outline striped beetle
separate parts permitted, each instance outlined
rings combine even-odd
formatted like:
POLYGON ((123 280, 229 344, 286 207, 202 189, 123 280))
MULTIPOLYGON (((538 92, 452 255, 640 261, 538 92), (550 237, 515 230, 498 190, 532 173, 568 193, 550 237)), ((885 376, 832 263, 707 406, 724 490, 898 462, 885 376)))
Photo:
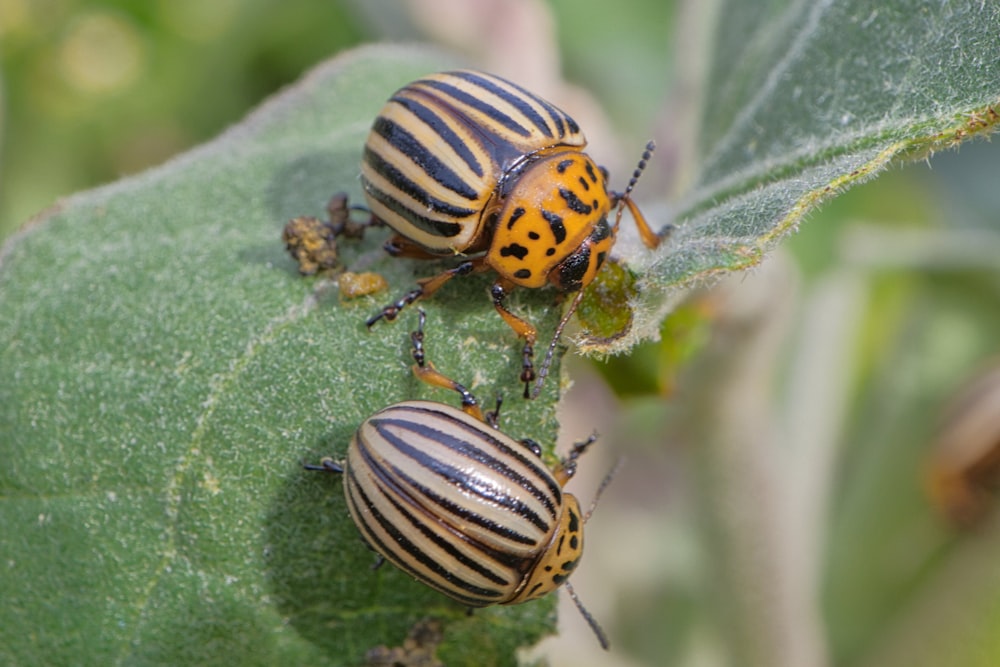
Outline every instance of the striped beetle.
POLYGON ((453 277, 492 270, 499 274, 490 291, 495 309, 524 342, 521 379, 525 384, 525 399, 535 375, 533 360, 537 331, 533 325, 508 310, 504 302, 513 287, 540 288, 550 283, 563 292, 580 291, 592 281, 612 250, 624 206, 630 210, 645 245, 655 249, 663 237, 651 229, 630 194, 654 147, 650 141, 624 193, 607 190, 607 173, 582 151, 587 142, 576 121, 549 102, 502 78, 479 72, 464 70, 435 74, 413 82, 396 92, 376 117, 364 148, 361 178, 373 222, 384 222, 396 232, 384 247, 393 256, 423 258, 460 255, 474 256, 439 274, 419 281, 417 287, 366 321, 369 328, 380 319, 393 320, 404 306, 432 294, 453 277), (607 218, 616 205, 618 209, 613 224, 607 218))
POLYGON ((462 396, 462 408, 425 400, 404 401, 381 409, 363 422, 352 439, 343 465, 325 457, 319 465, 305 465, 306 469, 342 473, 348 510, 365 543, 376 553, 416 579, 470 608, 523 603, 543 596, 563 585, 605 650, 609 645, 606 635, 579 600, 567 579, 579 563, 583 548, 583 528, 612 475, 605 478, 589 511, 584 514, 576 497, 561 490, 576 472, 577 460, 596 439, 596 434, 577 444, 553 471, 543 464, 540 445, 529 439, 518 441, 498 430, 499 398, 495 410, 484 413, 473 395, 463 386, 437 371, 425 357, 423 342, 424 311, 420 312, 419 328, 411 334, 415 375, 426 383, 455 391, 462 396))

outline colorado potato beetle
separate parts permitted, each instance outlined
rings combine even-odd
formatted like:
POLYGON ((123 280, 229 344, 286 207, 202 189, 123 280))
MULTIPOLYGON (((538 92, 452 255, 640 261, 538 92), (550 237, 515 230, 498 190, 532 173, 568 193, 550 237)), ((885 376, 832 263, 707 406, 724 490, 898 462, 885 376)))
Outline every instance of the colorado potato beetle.
POLYGON ((422 258, 462 255, 470 258, 437 275, 417 281, 419 285, 367 321, 369 327, 380 319, 393 320, 404 306, 432 294, 453 277, 492 270, 499 274, 491 289, 493 306, 524 343, 521 375, 527 399, 535 375, 533 359, 537 333, 536 327, 508 310, 504 302, 513 287, 538 288, 551 284, 564 293, 584 289, 595 277, 615 243, 623 206, 629 209, 645 245, 654 249, 661 241, 631 199, 631 192, 654 147, 650 142, 624 193, 608 190, 607 173, 583 151, 587 140, 572 117, 538 96, 505 79, 485 73, 463 70, 435 74, 410 83, 395 93, 379 113, 364 146, 361 179, 373 222, 386 223, 396 233, 384 246, 392 256, 422 258), (618 210, 613 221, 608 218, 615 206, 618 210))
MULTIPOLYGON (((576 445, 553 471, 542 462, 540 445, 531 440, 515 440, 498 429, 499 398, 494 412, 483 412, 474 396, 466 388, 437 371, 424 357, 423 335, 424 313, 420 312, 420 327, 412 335, 415 374, 426 383, 455 391, 462 396, 462 408, 425 400, 404 401, 379 410, 360 425, 349 445, 343 464, 327 459, 306 469, 342 473, 348 510, 365 543, 380 556, 419 581, 469 607, 518 604, 539 598, 564 585, 605 650, 609 640, 581 603, 567 580, 578 564, 583 550, 583 528, 594 507, 584 514, 576 497, 562 490, 575 473, 578 459, 596 439, 596 435, 576 445)), ((609 481, 610 475, 598 491, 598 497, 609 481)))

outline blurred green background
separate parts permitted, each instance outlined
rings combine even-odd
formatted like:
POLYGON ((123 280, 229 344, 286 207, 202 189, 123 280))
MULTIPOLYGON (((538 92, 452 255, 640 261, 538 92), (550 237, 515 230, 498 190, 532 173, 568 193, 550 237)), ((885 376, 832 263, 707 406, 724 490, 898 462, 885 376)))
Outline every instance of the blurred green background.
POLYGON ((365 38, 365 27, 345 3, 255 0, 183 0, 98 2, 73 0, 0 0, 0 51, 3 85, 2 151, 0 163, 0 235, 8 235, 23 221, 53 203, 57 198, 154 165, 217 134, 278 88, 295 80, 310 65, 365 38))
MULTIPOLYGON (((434 9, 417 3, 353 0, 212 0, 117 0, 0 0, 0 239, 63 195, 111 181, 154 165, 217 134, 275 91, 290 83, 316 63, 356 44, 384 39, 416 41, 439 38, 420 26, 435 23, 434 9)), ((601 2, 552 2, 567 76, 593 90, 602 100, 629 99, 629 103, 607 105, 620 126, 635 127, 646 137, 667 82, 661 73, 650 87, 649 71, 664 72, 672 4, 646 0, 627 0, 612 11, 601 2)))
MULTIPOLYGON (((921 480, 945 406, 961 385, 1000 354, 999 189, 995 185, 1000 145, 977 142, 885 175, 840 197, 815 214, 782 250, 794 288, 785 354, 775 360, 774 419, 790 433, 798 412, 827 416, 809 423, 831 442, 818 512, 823 551, 812 565, 823 573, 820 608, 831 665, 879 664, 873 655, 901 655, 891 637, 936 607, 927 590, 979 581, 983 600, 966 605, 985 622, 967 626, 981 639, 997 616, 998 583, 973 568, 963 574, 946 569, 952 556, 987 545, 996 527, 970 535, 943 521, 927 497, 921 480), (819 372, 808 382, 796 375, 818 351, 809 347, 818 332, 843 332, 836 381, 819 372), (823 320, 843 313, 821 307, 831 292, 848 300, 847 319, 823 320)), ((460 31, 444 29, 430 2, 271 0, 162 0, 146 1, 0 0, 0 240, 62 196, 148 168, 215 135, 317 62, 364 41, 429 39, 465 52, 472 63, 491 63, 460 31)), ((695 303, 665 322, 663 343, 642 345, 632 356, 582 368, 575 398, 601 404, 617 448, 629 455, 631 472, 609 492, 589 540, 598 574, 576 585, 590 599, 599 588, 610 598, 596 607, 635 664, 713 664, 715 631, 698 579, 706 575, 688 494, 698 495, 685 473, 698 465, 667 424, 680 412, 673 404, 686 365, 702 349, 714 312, 695 303), (600 530, 604 511, 617 518, 600 530), (636 546, 622 554, 623 539, 636 546)), ((681 8, 661 0, 558 0, 546 3, 512 2, 510 46, 519 35, 554 54, 558 73, 596 98, 622 145, 638 147, 652 135, 665 145, 642 183, 648 198, 688 179, 676 118, 683 114, 695 56, 678 47, 673 33, 681 8), (513 19, 539 29, 537 37, 513 19)), ((960 661, 954 664, 1000 664, 1000 653, 978 642, 983 662, 960 661)), ((475 2, 475 8, 496 13, 501 3, 475 2)))

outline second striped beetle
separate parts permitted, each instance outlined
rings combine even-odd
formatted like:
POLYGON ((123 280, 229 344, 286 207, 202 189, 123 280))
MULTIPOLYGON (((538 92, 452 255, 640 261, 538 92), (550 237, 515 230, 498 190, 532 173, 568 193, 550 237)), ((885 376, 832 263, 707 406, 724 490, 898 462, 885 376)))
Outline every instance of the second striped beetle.
POLYGON ((349 445, 345 462, 340 463, 328 458, 304 468, 342 474, 348 510, 365 543, 376 553, 416 579, 470 608, 517 604, 537 599, 564 585, 604 649, 608 648, 607 636, 579 600, 567 579, 577 566, 583 551, 583 528, 612 475, 605 478, 589 511, 582 513, 577 497, 562 490, 576 472, 578 459, 596 439, 596 435, 575 444, 569 454, 551 471, 542 460, 540 446, 531 439, 516 440, 498 429, 500 398, 494 411, 484 412, 475 397, 463 386, 438 371, 425 357, 423 334, 425 315, 421 310, 419 328, 411 334, 415 375, 428 384, 452 390, 461 395, 461 408, 426 400, 403 401, 379 410, 360 425, 349 445))

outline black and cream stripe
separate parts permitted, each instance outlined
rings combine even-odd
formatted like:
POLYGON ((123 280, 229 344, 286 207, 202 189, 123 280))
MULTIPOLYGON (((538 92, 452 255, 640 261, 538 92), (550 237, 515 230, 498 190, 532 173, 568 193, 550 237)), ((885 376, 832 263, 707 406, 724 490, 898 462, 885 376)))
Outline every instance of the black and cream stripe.
POLYGON ((430 76, 405 86, 391 98, 376 118, 363 151, 362 178, 368 204, 374 214, 397 232, 431 252, 446 254, 484 249, 482 213, 507 171, 531 154, 551 146, 583 146, 587 143, 575 120, 548 102, 503 78, 472 71, 453 71, 430 76))
POLYGON ((526 575, 549 544, 562 516, 563 493, 552 473, 528 447, 452 406, 426 401, 408 401, 385 408, 364 422, 350 444, 346 469, 345 492, 352 517, 367 543, 396 566, 441 592, 471 607, 509 602, 523 584, 526 575))

